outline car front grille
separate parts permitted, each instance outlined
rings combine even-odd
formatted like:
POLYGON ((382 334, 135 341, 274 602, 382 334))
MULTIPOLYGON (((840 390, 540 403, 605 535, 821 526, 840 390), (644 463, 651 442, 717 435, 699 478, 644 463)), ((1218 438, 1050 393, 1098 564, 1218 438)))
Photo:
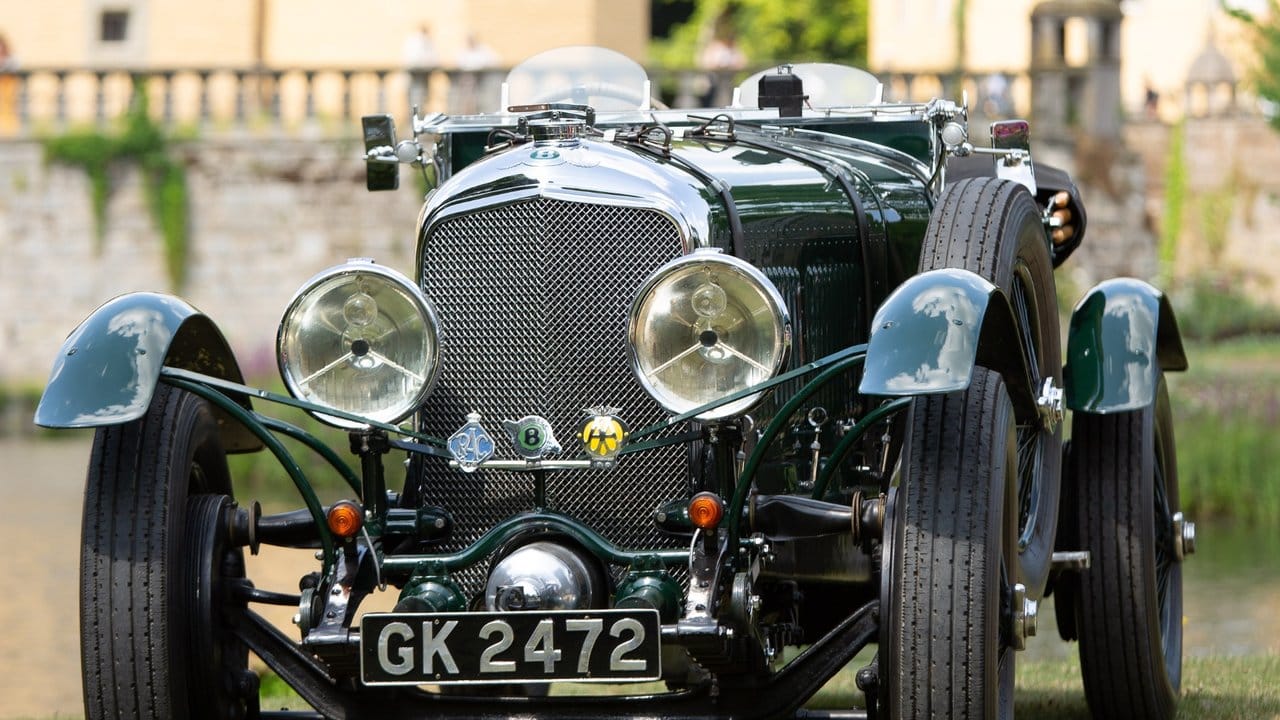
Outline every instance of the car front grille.
MULTIPOLYGON (((502 422, 536 414, 548 419, 563 450, 557 457, 574 457, 580 448, 574 436, 589 407, 613 406, 633 430, 661 421, 667 414, 645 393, 630 371, 625 332, 633 297, 650 272, 683 252, 680 232, 670 218, 652 210, 538 198, 448 218, 430 227, 423 241, 421 285, 439 312, 442 328, 442 365, 437 386, 418 417, 422 432, 447 439, 464 424, 468 413, 478 412, 497 449, 494 457, 517 458, 502 422)), ((551 472, 547 478, 548 509, 577 518, 623 548, 671 547, 680 542, 658 533, 651 516, 658 506, 687 493, 688 461, 683 444, 622 458, 616 469, 551 472)), ((465 548, 498 522, 535 507, 531 474, 483 470, 467 474, 439 462, 427 462, 419 486, 423 502, 445 507, 453 514, 454 532, 442 551, 465 548)), ((487 567, 475 567, 457 577, 471 594, 483 588, 487 567)))

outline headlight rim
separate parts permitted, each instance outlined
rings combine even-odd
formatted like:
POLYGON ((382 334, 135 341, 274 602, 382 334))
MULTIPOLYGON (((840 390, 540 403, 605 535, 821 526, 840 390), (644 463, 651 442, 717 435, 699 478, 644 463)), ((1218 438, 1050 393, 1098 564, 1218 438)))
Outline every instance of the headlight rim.
MULTIPOLYGON (((678 415, 707 403, 693 403, 683 408, 671 406, 668 401, 670 394, 660 390, 643 373, 637 345, 637 336, 640 329, 640 312, 645 300, 657 286, 674 274, 692 265, 719 263, 740 274, 755 285, 769 306, 781 344, 770 378, 775 377, 784 370, 790 355, 792 338, 790 314, 782 295, 774 283, 754 264, 716 248, 697 248, 672 260, 652 272, 638 290, 633 300, 628 319, 628 355, 632 373, 648 395, 668 412, 678 415)), ((746 414, 768 395, 768 390, 762 390, 747 397, 723 404, 712 410, 696 416, 695 420, 706 422, 724 421, 746 414)))
MULTIPOLYGON (((352 258, 342 263, 326 268, 312 276, 295 291, 281 316, 277 330, 275 350, 277 369, 289 395, 296 399, 349 414, 364 417, 369 421, 394 426, 418 411, 437 383, 442 365, 442 330, 438 314, 433 304, 411 279, 393 268, 379 264, 373 258, 352 258), (383 418, 372 417, 368 414, 331 406, 307 395, 301 389, 287 367, 288 354, 284 349, 285 335, 291 317, 305 298, 322 284, 341 277, 360 274, 373 275, 398 287, 412 302, 433 342, 432 361, 420 387, 394 416, 383 418)), ((359 423, 319 411, 307 410, 309 414, 327 425, 347 430, 363 430, 372 426, 368 423, 359 423)))

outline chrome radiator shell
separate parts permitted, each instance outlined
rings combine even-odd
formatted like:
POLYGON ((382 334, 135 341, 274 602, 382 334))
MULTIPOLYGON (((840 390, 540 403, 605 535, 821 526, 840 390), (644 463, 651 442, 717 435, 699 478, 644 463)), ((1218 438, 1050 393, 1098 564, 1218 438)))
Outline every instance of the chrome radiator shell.
MULTIPOLYGON (((684 238, 673 219, 654 209, 536 197, 469 210, 429 224, 422 236, 420 286, 439 310, 442 327, 441 368, 438 384, 417 418, 422 432, 446 439, 466 422, 466 414, 477 411, 496 444, 496 457, 517 457, 501 422, 536 413, 549 420, 564 450, 559 457, 572 457, 580 447, 575 435, 589 407, 610 406, 635 430, 660 421, 667 415, 643 390, 629 369, 626 341, 627 318, 635 292, 652 271, 683 252, 684 238)), ((674 547, 682 543, 658 532, 652 517, 657 506, 688 494, 689 462, 685 445, 676 445, 623 458, 613 470, 578 470, 547 473, 547 508, 577 519, 624 548, 674 547)), ((467 546, 500 521, 535 507, 532 474, 481 469, 469 474, 429 460, 415 481, 421 502, 446 507, 453 516, 453 535, 438 549, 451 552, 467 546)), ((473 568, 457 578, 471 594, 484 588, 484 568, 473 568)))

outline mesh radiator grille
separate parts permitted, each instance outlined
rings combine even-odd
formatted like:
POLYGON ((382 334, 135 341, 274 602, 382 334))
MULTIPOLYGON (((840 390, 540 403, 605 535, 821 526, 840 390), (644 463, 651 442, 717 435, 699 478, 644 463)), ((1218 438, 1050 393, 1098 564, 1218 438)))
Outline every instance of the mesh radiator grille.
MULTIPOLYGON (((548 418, 567 458, 578 454, 574 433, 587 408, 603 405, 622 408, 620 414, 634 430, 660 421, 666 413, 643 391, 628 367, 626 324, 634 294, 652 271, 683 252, 679 231, 671 220, 656 211, 540 198, 446 219, 429 230, 423 245, 422 289, 439 310, 442 327, 442 366, 437 386, 419 417, 422 431, 445 439, 465 423, 468 412, 478 412, 497 447, 495 457, 517 457, 500 421, 535 414, 548 418)), ((577 518, 623 548, 670 547, 675 541, 658 533, 651 518, 654 508, 685 493, 689 466, 683 445, 627 457, 612 471, 585 470, 548 473, 547 494, 549 508, 577 518)), ((457 550, 471 543, 496 523, 535 506, 530 474, 482 470, 468 475, 437 462, 428 462, 421 481, 423 501, 447 507, 454 517, 454 534, 442 550, 457 550)), ((476 568, 457 577, 470 592, 480 589, 486 568, 476 568)))

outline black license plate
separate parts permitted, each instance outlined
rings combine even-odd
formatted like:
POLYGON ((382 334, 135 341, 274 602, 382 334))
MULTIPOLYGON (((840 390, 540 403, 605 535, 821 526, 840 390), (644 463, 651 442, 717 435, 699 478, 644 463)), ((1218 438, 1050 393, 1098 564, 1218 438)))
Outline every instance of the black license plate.
POLYGON ((660 677, 660 625, 656 610, 589 610, 579 611, 485 613, 365 614, 360 624, 362 680, 366 685, 539 682, 566 680, 611 682, 654 680, 660 677))

